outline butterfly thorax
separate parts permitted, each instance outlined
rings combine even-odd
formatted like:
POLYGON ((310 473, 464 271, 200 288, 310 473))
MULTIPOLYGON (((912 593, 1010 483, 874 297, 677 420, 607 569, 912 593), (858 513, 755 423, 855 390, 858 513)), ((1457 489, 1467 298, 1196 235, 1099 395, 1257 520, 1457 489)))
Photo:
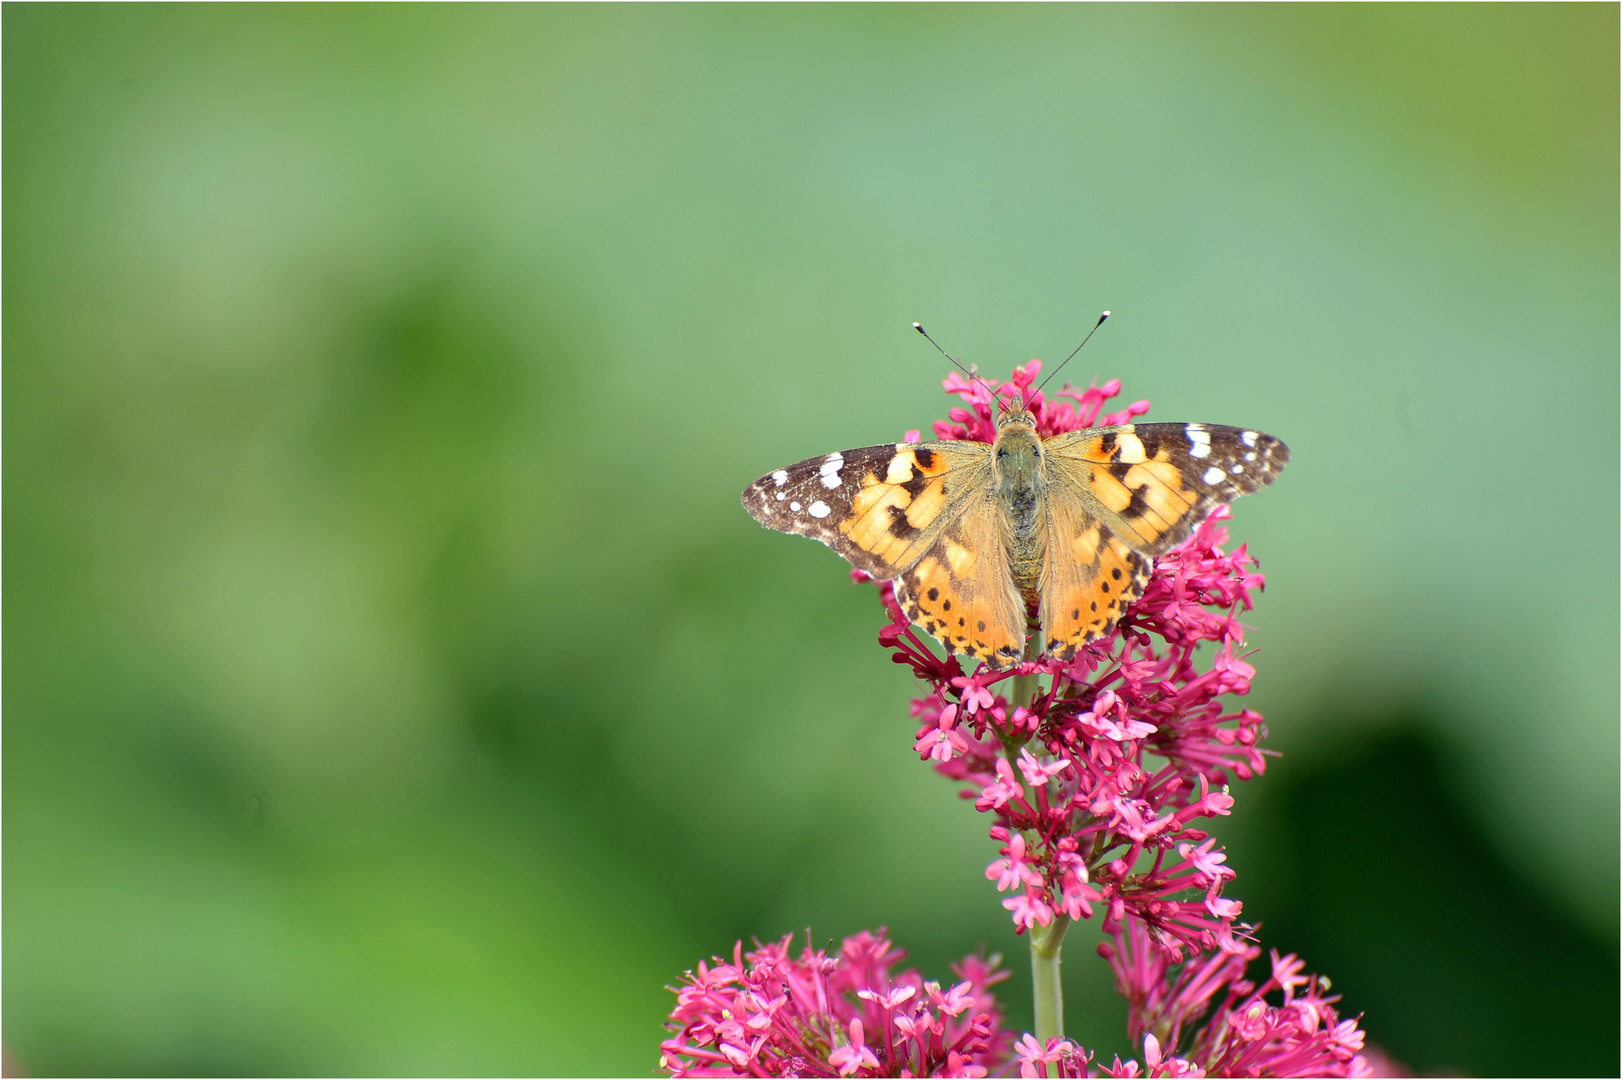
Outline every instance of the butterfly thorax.
POLYGON ((1034 603, 1037 596, 1045 552, 1045 531, 1041 526, 1041 509, 1047 482, 1043 447, 1029 412, 1019 412, 1001 418, 992 454, 992 481, 1000 514, 1003 534, 1014 584, 1028 604, 1034 603))

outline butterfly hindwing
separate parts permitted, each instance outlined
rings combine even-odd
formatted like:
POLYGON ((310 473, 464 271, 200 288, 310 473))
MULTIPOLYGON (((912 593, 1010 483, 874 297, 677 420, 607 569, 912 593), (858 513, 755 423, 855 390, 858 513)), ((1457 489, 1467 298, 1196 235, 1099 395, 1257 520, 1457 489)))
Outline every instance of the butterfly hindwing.
POLYGON ((1248 429, 1207 424, 1156 423, 1087 429, 1054 437, 1043 443, 1053 490, 1075 491, 1108 529, 1145 556, 1159 556, 1179 544, 1217 507, 1270 484, 1290 458, 1287 446, 1275 437, 1248 429))
POLYGON ((948 652, 973 657, 999 670, 1022 659, 1025 636, 1025 607, 1012 576, 999 525, 999 509, 984 489, 972 492, 963 511, 942 528, 933 546, 896 582, 896 599, 908 617, 939 640, 948 652))
POLYGON ((940 531, 964 511, 973 492, 983 491, 990 468, 990 447, 980 443, 897 443, 846 450, 799 462, 762 477, 743 491, 742 503, 754 518, 769 529, 813 538, 829 546, 854 566, 882 580, 895 578, 914 566, 930 548, 940 531))
POLYGON ((1105 635, 1143 590, 1148 581, 1153 562, 1110 531, 1072 489, 1056 486, 1049 489, 1046 518, 1047 536, 1040 594, 1040 619, 1046 656, 1070 660, 1081 646, 1105 635))

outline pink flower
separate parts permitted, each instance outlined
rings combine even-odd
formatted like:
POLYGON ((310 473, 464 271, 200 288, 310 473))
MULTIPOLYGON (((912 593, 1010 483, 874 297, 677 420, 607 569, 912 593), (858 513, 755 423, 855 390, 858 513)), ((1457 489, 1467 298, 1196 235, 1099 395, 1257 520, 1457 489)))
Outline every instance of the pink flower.
POLYGON ((938 983, 930 982, 925 984, 925 989, 933 1006, 943 1015, 954 1017, 960 1014, 973 1004, 972 983, 968 980, 957 984, 943 995, 938 983))
POLYGON ((839 1076, 850 1076, 860 1069, 865 1068, 877 1071, 881 1067, 878 1059, 865 1043, 862 1023, 859 1018, 853 1018, 849 1025, 850 1042, 833 1050, 829 1056, 828 1063, 838 1069, 839 1076))
POLYGON ((1045 1077, 1051 1075, 1063 1077, 1081 1077, 1087 1075, 1086 1067, 1092 1056, 1068 1040, 1051 1038, 1043 1045, 1027 1032, 1014 1047, 1019 1067, 1019 1075, 1023 1078, 1045 1077), (1056 1073, 1050 1073, 1046 1066, 1055 1065, 1059 1067, 1056 1073))
POLYGON ((950 680, 951 684, 957 689, 966 714, 972 715, 981 709, 989 709, 995 704, 995 697, 985 686, 985 676, 978 674, 968 677, 957 677, 950 680))
POLYGON ((678 1001, 667 1025, 673 1035, 662 1044, 660 1067, 674 1077, 765 1076, 984 1076, 1007 1061, 1014 1036, 1001 1030, 1001 1013, 989 988, 1007 975, 974 955, 953 968, 961 979, 948 991, 925 981, 913 970, 896 970, 904 955, 883 936, 864 932, 846 939, 835 957, 807 945, 795 956, 786 937, 745 954, 739 942, 729 962, 702 963, 674 989, 678 1001))
POLYGON ((1021 932, 1037 925, 1046 926, 1050 924, 1054 916, 1054 909, 1046 900, 1047 893, 1044 889, 1028 888, 1023 893, 1002 901, 1002 905, 1011 912, 1017 931, 1021 932))
MULTIPOLYGON (((1304 964, 1295 957, 1272 954, 1272 977, 1259 986, 1245 980, 1246 967, 1260 952, 1249 944, 1171 965, 1148 927, 1134 919, 1099 950, 1115 972, 1117 989, 1129 1003, 1129 1036, 1145 1039, 1146 1076, 1364 1076, 1369 1063, 1360 1056, 1364 1036, 1355 1019, 1340 1020, 1326 981, 1301 974, 1304 964), (1267 994, 1278 991, 1279 1003, 1268 1002, 1267 994), (1180 1048, 1175 1065, 1170 1065, 1172 1048, 1180 1048), (1150 1054, 1148 1038, 1157 1039, 1150 1054)), ((1116 1062, 1102 1071, 1109 1076, 1137 1075, 1135 1062, 1116 1062)))
POLYGON ((1027 783, 1036 786, 1046 784, 1061 772, 1071 767, 1071 762, 1062 758, 1055 759, 1046 763, 1039 761, 1026 749, 1020 749, 1019 768, 1027 783))
POLYGON ((984 874, 987 878, 996 881, 998 891, 1006 891, 1021 885, 1041 888, 1045 883, 1044 877, 1026 862, 1025 841, 1023 836, 1014 833, 1004 850, 1005 857, 989 864, 984 874))
POLYGON ((982 811, 994 808, 1000 809, 1013 799, 1024 799, 1024 790, 1015 779, 1012 767, 1008 763, 1005 758, 997 757, 992 764, 992 779, 982 787, 981 792, 976 801, 976 807, 982 811))

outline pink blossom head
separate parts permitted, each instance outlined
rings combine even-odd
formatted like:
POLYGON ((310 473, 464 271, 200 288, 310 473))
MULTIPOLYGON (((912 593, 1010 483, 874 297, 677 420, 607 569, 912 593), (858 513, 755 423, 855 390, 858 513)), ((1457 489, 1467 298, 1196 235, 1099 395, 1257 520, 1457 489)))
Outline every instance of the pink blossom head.
POLYGON ((661 1045, 661 1067, 674 1076, 984 1076, 1007 1060, 1013 1036, 1001 1029, 1001 1013, 990 988, 1008 975, 993 963, 972 955, 953 968, 958 979, 949 986, 923 980, 916 970, 896 968, 905 955, 883 934, 863 932, 846 939, 833 957, 808 945, 792 955, 789 937, 744 953, 740 942, 730 958, 688 973, 675 991, 678 1000, 668 1025, 674 1034, 661 1045))

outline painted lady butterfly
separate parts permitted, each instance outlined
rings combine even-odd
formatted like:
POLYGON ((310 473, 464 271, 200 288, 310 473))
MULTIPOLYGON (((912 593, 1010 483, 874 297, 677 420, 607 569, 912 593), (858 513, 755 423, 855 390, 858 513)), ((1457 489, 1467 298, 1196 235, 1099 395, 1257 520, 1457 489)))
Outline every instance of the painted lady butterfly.
POLYGON ((1023 659, 1028 619, 1034 617, 1046 657, 1071 659, 1080 647, 1107 634, 1148 582, 1153 559, 1178 545, 1217 507, 1270 484, 1290 458, 1284 442, 1255 430, 1197 423, 1152 423, 1090 428, 1042 438, 1028 409, 1020 404, 1000 414, 994 443, 959 441, 887 444, 843 451, 793 464, 762 477, 742 492, 743 505, 762 526, 818 540, 878 580, 896 580, 896 598, 909 618, 954 652, 1003 670, 1023 659))

